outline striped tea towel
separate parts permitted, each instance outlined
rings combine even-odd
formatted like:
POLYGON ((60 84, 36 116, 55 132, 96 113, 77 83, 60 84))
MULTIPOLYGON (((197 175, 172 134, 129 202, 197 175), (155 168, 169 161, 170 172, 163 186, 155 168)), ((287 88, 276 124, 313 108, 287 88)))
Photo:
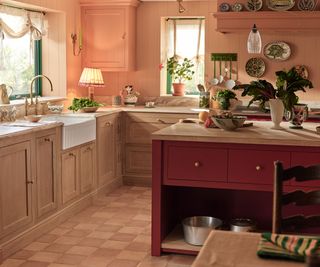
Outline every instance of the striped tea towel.
POLYGON ((304 261, 306 256, 310 255, 314 253, 320 253, 320 238, 315 238, 302 236, 290 235, 286 235, 267 233, 262 233, 257 252, 258 256, 263 257, 281 258, 299 261, 304 261))

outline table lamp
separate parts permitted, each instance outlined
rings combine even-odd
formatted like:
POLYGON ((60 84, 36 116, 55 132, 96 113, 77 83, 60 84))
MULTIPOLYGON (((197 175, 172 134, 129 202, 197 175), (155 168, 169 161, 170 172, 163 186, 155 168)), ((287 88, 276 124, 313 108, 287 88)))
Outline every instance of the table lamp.
POLYGON ((102 87, 104 86, 104 82, 101 70, 100 69, 92 68, 84 68, 81 75, 79 82, 79 86, 83 86, 88 87, 88 96, 90 100, 93 100, 94 92, 94 87, 102 87))

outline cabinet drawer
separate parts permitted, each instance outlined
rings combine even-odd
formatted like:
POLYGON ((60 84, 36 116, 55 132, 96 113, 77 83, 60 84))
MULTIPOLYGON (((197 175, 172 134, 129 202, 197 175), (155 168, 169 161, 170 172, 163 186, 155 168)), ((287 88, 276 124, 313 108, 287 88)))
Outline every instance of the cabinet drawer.
POLYGON ((273 184, 274 170, 274 161, 278 160, 283 162, 285 168, 290 167, 290 153, 288 152, 275 151, 251 150, 229 150, 229 165, 228 182, 246 183, 257 184, 266 184, 268 185, 273 184))
POLYGON ((203 146, 200 146, 188 144, 188 146, 184 145, 169 145, 165 148, 164 175, 165 179, 172 180, 214 181, 227 181, 227 149, 203 146))
MULTIPOLYGON (((291 167, 299 165, 306 167, 317 164, 320 164, 320 153, 304 152, 292 152, 291 155, 291 167)), ((293 185, 301 186, 314 187, 320 187, 320 180, 312 181, 301 182, 297 182, 291 179, 290 184, 293 185)))

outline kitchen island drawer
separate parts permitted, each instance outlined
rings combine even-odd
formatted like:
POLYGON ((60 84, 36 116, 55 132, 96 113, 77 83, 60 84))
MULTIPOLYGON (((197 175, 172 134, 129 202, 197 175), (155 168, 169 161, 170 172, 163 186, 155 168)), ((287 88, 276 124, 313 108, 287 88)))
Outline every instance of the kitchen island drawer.
POLYGON ((180 180, 193 181, 222 182, 227 182, 227 160, 228 150, 220 147, 221 146, 214 146, 206 144, 186 144, 183 142, 167 142, 164 148, 164 179, 168 181, 180 180))
POLYGON ((230 149, 229 152, 228 163, 229 167, 228 178, 228 182, 244 183, 257 184, 264 184, 269 185, 273 184, 274 168, 274 161, 278 160, 283 162, 285 168, 290 167, 290 152, 283 151, 263 150, 246 150, 242 149, 236 150, 230 149))

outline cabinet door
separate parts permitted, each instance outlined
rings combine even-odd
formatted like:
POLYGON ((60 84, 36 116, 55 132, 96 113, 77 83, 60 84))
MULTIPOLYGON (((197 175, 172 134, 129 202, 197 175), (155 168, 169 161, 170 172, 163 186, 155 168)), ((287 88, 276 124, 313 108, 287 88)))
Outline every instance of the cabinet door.
POLYGON ((95 176, 94 165, 95 167, 94 160, 95 147, 94 143, 90 143, 90 144, 82 146, 80 149, 80 192, 83 193, 91 191, 93 187, 94 183, 94 174, 95 176))
MULTIPOLYGON (((320 153, 304 152, 292 152, 291 155, 291 166, 295 166, 299 165, 307 167, 313 165, 320 164, 320 153)), ((289 182, 291 183, 289 184, 299 186, 316 187, 320 187, 320 181, 318 180, 314 181, 298 182, 297 182, 293 180, 289 182)))
POLYGON ((31 176, 31 142, 28 141, 8 146, 0 149, 0 194, 1 198, 0 207, 0 236, 6 235, 10 233, 26 226, 32 222, 32 213, 31 196, 33 180, 31 176))
POLYGON ((84 66, 94 67, 109 71, 125 70, 129 70, 129 61, 135 52, 134 45, 134 38, 135 32, 134 10, 132 7, 120 6, 110 6, 100 7, 82 7, 82 20, 84 35, 84 66))
POLYGON ((78 148, 73 150, 69 151, 62 154, 62 160, 61 164, 62 172, 61 170, 62 186, 62 202, 63 204, 68 202, 76 198, 80 194, 79 181, 79 152, 78 148))
POLYGON ((100 117, 97 120, 97 148, 98 170, 98 185, 101 186, 108 183, 115 178, 115 167, 116 145, 116 139, 115 139, 117 132, 118 127, 114 124, 118 116, 112 115, 108 116, 100 117))
POLYGON ((56 166, 56 146, 55 135, 48 135, 36 139, 36 157, 37 197, 37 217, 41 217, 44 215, 49 213, 57 208, 56 185, 56 176, 55 172, 56 166))

